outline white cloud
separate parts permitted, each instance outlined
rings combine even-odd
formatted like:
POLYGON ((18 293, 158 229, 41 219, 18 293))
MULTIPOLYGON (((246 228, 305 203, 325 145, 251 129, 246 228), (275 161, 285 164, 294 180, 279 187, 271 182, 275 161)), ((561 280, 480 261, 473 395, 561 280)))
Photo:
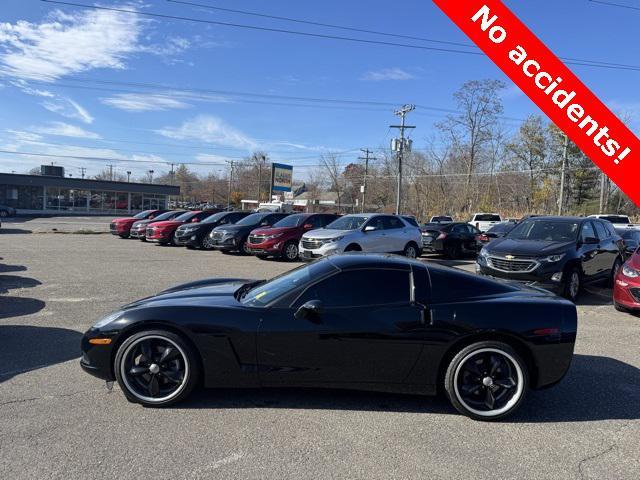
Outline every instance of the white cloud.
POLYGON ((141 49, 138 43, 143 23, 137 15, 101 10, 76 12, 69 14, 56 10, 42 23, 33 23, 21 20, 14 23, 0 23, 0 73, 10 77, 51 81, 64 76, 98 68, 125 69, 125 58, 141 49))
POLYGON ((403 81, 415 79, 416 77, 410 73, 400 68, 395 67, 373 71, 368 71, 362 75, 361 80, 370 81, 387 81, 391 80, 396 81, 403 81))
POLYGON ((90 139, 97 139, 102 138, 97 133, 91 132, 83 129, 79 127, 62 122, 51 122, 46 126, 35 127, 31 130, 38 134, 59 136, 90 139))
POLYGON ((92 124, 94 119, 81 105, 69 98, 57 96, 56 95, 55 100, 45 101, 41 103, 44 108, 52 112, 59 114, 64 117, 67 118, 81 121, 86 124, 92 124))
POLYGON ((211 154, 200 153, 196 155, 196 161, 203 163, 215 163, 223 165, 228 159, 227 157, 211 154))
POLYGON ((177 127, 166 127, 155 132, 168 138, 183 140, 194 140, 224 146, 228 146, 250 150, 258 148, 258 142, 248 136, 240 131, 226 124, 222 119, 207 115, 200 115, 191 120, 185 122, 181 125, 177 127))
POLYGON ((15 140, 19 142, 26 142, 24 143, 33 142, 41 141, 43 137, 40 135, 32 132, 16 130, 10 129, 6 129, 7 133, 10 133, 15 140))
POLYGON ((154 111, 163 111, 173 109, 182 109, 189 108, 191 105, 166 95, 158 94, 140 94, 127 93, 123 94, 117 94, 111 97, 101 99, 102 103, 119 109, 133 112, 154 111))

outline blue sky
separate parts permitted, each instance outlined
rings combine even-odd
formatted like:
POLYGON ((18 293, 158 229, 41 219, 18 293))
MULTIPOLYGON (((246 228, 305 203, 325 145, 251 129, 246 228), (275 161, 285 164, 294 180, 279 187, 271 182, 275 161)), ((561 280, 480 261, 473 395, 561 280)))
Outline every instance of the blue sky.
MULTIPOLYGON (((224 160, 240 159, 258 148, 269 152, 273 160, 294 164, 297 178, 303 177, 324 151, 340 152, 345 163, 356 158, 360 147, 381 148, 392 138, 388 126, 395 122, 392 104, 414 103, 420 106, 408 119, 418 127, 413 133, 414 147, 423 147, 446 110, 455 108, 451 95, 467 79, 499 78, 509 83, 504 92, 505 117, 522 118, 539 111, 486 57, 298 36, 59 5, 33 0, 2 0, 0 22, 0 150, 98 158, 93 160, 23 156, 0 152, 0 171, 24 173, 32 167, 53 161, 77 177, 80 165, 93 175, 112 163, 120 173, 130 169, 137 177, 150 168, 158 173, 169 170, 167 162, 202 163, 189 166, 199 172, 224 171, 224 160), (388 105, 352 104, 300 101, 280 96, 381 102, 388 105)), ((639 66, 637 32, 640 12, 608 7, 584 0, 505 2, 559 56, 639 66)), ((202 4, 466 44, 470 41, 429 1, 410 0, 399 5, 379 0, 304 2, 289 0, 260 1, 256 0, 184 0, 202 4)), ((474 48, 365 34, 212 10, 160 0, 101 1, 98 5, 208 20, 470 51, 474 48)), ((630 115, 630 126, 637 132, 640 118, 639 71, 572 66, 573 71, 616 112, 630 115)), ((506 121, 505 128, 516 129, 517 122, 506 121)))

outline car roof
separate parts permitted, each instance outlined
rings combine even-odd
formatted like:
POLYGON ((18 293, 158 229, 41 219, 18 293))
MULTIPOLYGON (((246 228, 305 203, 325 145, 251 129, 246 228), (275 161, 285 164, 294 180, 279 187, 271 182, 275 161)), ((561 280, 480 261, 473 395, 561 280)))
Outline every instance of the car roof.
MULTIPOLYGON (((585 217, 573 216, 542 216, 540 217, 532 217, 524 219, 523 222, 528 221, 570 221, 581 222, 590 219, 585 217)), ((594 219, 592 218, 590 220, 594 219)))
POLYGON ((359 269, 366 268, 385 268, 406 270, 408 271, 412 266, 425 268, 422 262, 415 260, 411 260, 399 255, 370 253, 353 252, 326 257, 326 261, 330 263, 341 270, 359 269))

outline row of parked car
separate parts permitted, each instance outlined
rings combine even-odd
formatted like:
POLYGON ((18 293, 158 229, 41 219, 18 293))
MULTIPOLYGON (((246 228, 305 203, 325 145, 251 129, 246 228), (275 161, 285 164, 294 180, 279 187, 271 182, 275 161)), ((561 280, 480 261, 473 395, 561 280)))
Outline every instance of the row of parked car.
POLYGON ((398 253, 414 259, 425 251, 443 254, 454 259, 467 255, 476 256, 476 270, 478 274, 504 280, 521 282, 551 290, 573 301, 577 299, 584 285, 605 280, 614 287, 614 305, 620 310, 640 310, 640 229, 627 222, 613 224, 610 219, 598 217, 529 216, 519 220, 500 222, 477 215, 468 222, 456 222, 445 216, 435 217, 421 227, 413 217, 387 214, 355 214, 340 216, 332 214, 230 211, 165 211, 149 210, 130 218, 115 219, 111 224, 111 232, 123 238, 137 238, 144 241, 251 255, 261 258, 274 257, 288 261, 314 259, 333 254, 354 251, 381 253, 398 253), (476 226, 481 220, 488 223, 476 226))
POLYGON ((261 258, 273 257, 291 261, 299 259, 316 259, 330 254, 354 251, 362 251, 378 253, 399 253, 413 259, 421 254, 421 233, 417 222, 412 217, 383 214, 359 214, 340 216, 334 214, 230 211, 168 211, 149 210, 140 213, 134 217, 113 219, 110 232, 123 238, 132 238, 164 244, 183 245, 189 248, 214 249, 227 253, 232 252, 255 255, 261 258))

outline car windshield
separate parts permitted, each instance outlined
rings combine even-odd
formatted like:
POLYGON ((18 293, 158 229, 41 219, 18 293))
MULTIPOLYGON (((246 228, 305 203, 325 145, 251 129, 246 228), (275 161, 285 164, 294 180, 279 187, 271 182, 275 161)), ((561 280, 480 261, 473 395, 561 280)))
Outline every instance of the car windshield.
POLYGON ((180 222, 186 222, 190 220, 196 215, 199 213, 197 212, 187 212, 175 218, 175 221, 180 222))
POLYGON ((502 218, 498 215, 490 214, 481 214, 475 216, 475 221, 480 221, 484 222, 486 221, 490 222, 495 221, 500 222, 502 218))
POLYGON ((452 217, 446 216, 436 216, 431 218, 431 222, 449 222, 453 221, 452 217))
POLYGON ((630 230, 622 233, 622 238, 626 240, 633 240, 640 241, 640 230, 630 230))
POLYGON ((284 227, 299 227, 302 223, 308 216, 304 214, 295 214, 286 217, 279 221, 272 226, 277 228, 284 227))
POLYGON ((369 218, 365 216, 344 216, 332 222, 326 226, 327 229, 344 230, 355 230, 360 228, 369 218))
POLYGON ((292 290, 305 285, 312 279, 317 279, 329 272, 336 269, 333 265, 325 261, 321 261, 301 266, 285 273, 270 280, 265 283, 261 283, 246 292, 239 300, 245 305, 258 306, 263 306, 292 290))
POLYGON ((610 215, 606 216, 600 216, 599 218, 603 220, 606 220, 612 223, 622 224, 623 223, 627 223, 627 224, 631 223, 631 222, 628 216, 620 215, 610 215))
POLYGON ((264 218, 269 214, 267 213, 253 213, 247 217, 244 217, 243 219, 236 223, 236 225, 254 225, 261 222, 263 218, 264 218))
POLYGON ((138 219, 144 219, 146 218, 154 212, 154 210, 145 210, 133 216, 133 218, 138 219))
POLYGON ((202 223, 215 223, 217 222, 225 216, 228 212, 221 212, 214 214, 206 218, 202 223))
POLYGON ((169 211, 157 216, 152 220, 157 221, 167 220, 173 218, 176 214, 176 212, 174 211, 169 211))
POLYGON ((531 220, 525 221, 519 224, 505 236, 507 238, 517 240, 550 241, 558 242, 565 241, 576 241, 579 230, 579 223, 574 221, 551 221, 542 219, 540 220, 531 220))

